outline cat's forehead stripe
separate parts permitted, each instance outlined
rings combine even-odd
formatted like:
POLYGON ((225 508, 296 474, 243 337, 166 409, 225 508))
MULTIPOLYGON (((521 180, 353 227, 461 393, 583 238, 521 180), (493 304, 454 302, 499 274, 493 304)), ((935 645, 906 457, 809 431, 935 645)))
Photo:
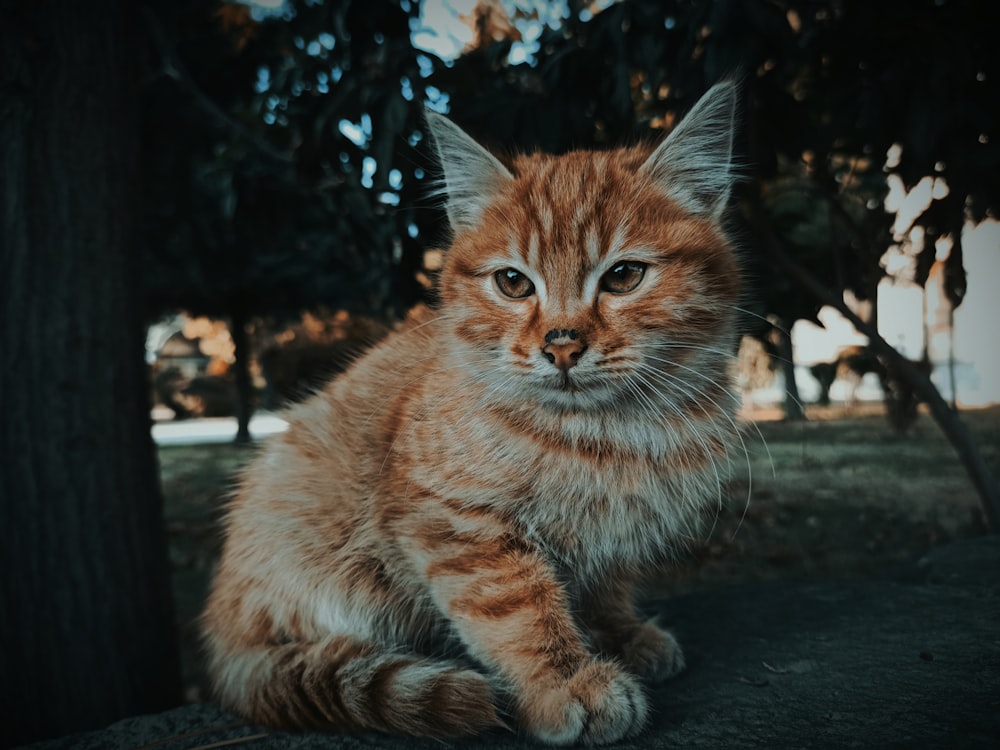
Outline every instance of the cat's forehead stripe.
POLYGON ((607 253, 608 256, 613 256, 618 254, 624 249, 626 241, 626 227, 624 218, 615 228, 607 253))
POLYGON ((540 261, 540 242, 538 233, 533 231, 530 235, 528 243, 527 254, 527 258, 526 258, 529 268, 536 269, 539 267, 540 261))
POLYGON ((553 228, 553 216, 552 209, 544 199, 539 202, 536 210, 540 220, 544 236, 547 238, 551 235, 553 228))
POLYGON ((600 241, 595 228, 592 226, 586 231, 586 238, 585 242, 588 259, 592 265, 596 265, 600 261, 601 253, 600 241))

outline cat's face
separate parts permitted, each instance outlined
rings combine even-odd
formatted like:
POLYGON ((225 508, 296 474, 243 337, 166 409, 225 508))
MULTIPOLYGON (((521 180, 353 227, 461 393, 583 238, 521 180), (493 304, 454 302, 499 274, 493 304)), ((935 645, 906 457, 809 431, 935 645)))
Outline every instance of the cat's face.
MULTIPOLYGON (((699 165, 673 142, 675 135, 654 152, 648 148, 519 157, 507 169, 471 141, 463 142, 462 169, 479 171, 450 176, 447 155, 443 153, 451 219, 457 233, 441 274, 442 308, 472 370, 480 373, 499 400, 526 397, 562 409, 600 408, 626 397, 641 401, 667 391, 680 395, 699 389, 696 371, 708 360, 727 358, 739 282, 735 261, 717 222, 728 191, 728 135, 725 144, 725 165, 712 163, 699 153, 699 165), (714 186, 706 184, 703 173, 685 174, 693 168, 723 170, 726 181, 716 174, 714 186)), ((435 132, 435 137, 446 152, 449 135, 435 132)))

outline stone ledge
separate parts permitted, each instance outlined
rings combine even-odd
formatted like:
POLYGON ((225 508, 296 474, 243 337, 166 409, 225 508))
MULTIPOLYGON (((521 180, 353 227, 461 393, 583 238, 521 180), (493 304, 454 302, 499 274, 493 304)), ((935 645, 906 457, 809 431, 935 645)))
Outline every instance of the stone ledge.
MULTIPOLYGON (((816 584, 778 582, 735 586, 653 603, 652 607, 676 632, 688 656, 688 670, 676 679, 650 692, 655 715, 644 735, 616 747, 647 748, 705 747, 710 748, 1000 748, 1000 536, 957 542, 934 550, 919 562, 886 579, 816 584)), ((210 704, 194 704, 159 714, 123 720, 102 731, 83 733, 31 746, 35 750, 204 750, 221 747, 257 750, 351 749, 377 747, 437 750, 449 744, 371 734, 360 736, 285 733, 252 726, 210 704)), ((521 748, 535 745, 511 734, 499 732, 453 745, 465 748, 521 748)))

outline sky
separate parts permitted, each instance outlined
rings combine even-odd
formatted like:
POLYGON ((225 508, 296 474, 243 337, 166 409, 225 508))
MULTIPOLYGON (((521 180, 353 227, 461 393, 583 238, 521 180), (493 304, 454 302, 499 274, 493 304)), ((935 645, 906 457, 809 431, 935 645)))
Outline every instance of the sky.
MULTIPOLYGON (((411 39, 415 47, 431 52, 446 61, 455 59, 473 38, 472 28, 467 20, 479 0, 425 0, 420 5, 420 17, 413 25, 411 39)), ((557 29, 570 12, 566 0, 501 0, 501 4, 522 36, 522 41, 512 44, 509 61, 513 64, 530 61, 538 48, 538 40, 546 26, 557 29)), ((259 17, 283 12, 287 0, 244 0, 259 17)), ((617 0, 596 0, 580 13, 584 21, 595 11, 607 7, 617 0)))

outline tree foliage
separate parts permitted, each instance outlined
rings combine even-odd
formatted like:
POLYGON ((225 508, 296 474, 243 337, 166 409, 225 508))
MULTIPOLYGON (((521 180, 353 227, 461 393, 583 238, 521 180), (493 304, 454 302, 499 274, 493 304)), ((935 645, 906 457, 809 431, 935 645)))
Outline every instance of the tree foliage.
POLYGON ((414 189, 422 172, 413 150, 427 92, 408 29, 417 7, 387 0, 319 4, 302 0, 290 3, 284 15, 255 20, 245 4, 189 2, 151 2, 146 17, 151 39, 150 80, 145 95, 144 133, 148 212, 146 255, 151 313, 181 307, 203 315, 286 314, 323 306, 402 314, 423 291, 414 276, 423 254, 416 237, 427 222, 414 189))
MULTIPOLYGON (((822 303, 842 306, 844 290, 872 299, 882 276, 885 249, 905 232, 884 209, 890 178, 907 190, 928 178, 946 187, 914 220, 925 240, 909 247, 914 282, 923 284, 935 259, 937 238, 949 236, 953 245, 945 263, 945 294, 958 305, 965 291, 961 233, 964 223, 996 215, 1000 200, 1000 76, 992 38, 996 13, 992 0, 634 0, 594 4, 568 0, 558 17, 547 2, 482 0, 471 15, 476 38, 454 62, 415 47, 412 33, 422 15, 416 0, 287 0, 281 15, 257 18, 243 2, 146 0, 153 53, 144 111, 148 193, 147 278, 152 311, 176 307, 245 319, 248 314, 289 312, 323 305, 397 315, 422 296, 423 249, 445 236, 441 212, 426 201, 428 164, 421 112, 425 105, 448 110, 456 121, 495 146, 560 151, 659 136, 717 79, 736 76, 743 83, 742 129, 737 140, 747 178, 738 194, 735 231, 743 242, 750 289, 745 330, 765 333, 771 320, 813 319, 822 303)), ((945 429, 965 454, 972 450, 958 427, 945 429)), ((987 471, 976 485, 995 485, 987 471)), ((1000 506, 995 486, 989 504, 1000 506)), ((942 401, 939 422, 948 423, 942 401)))
POLYGON ((960 239, 962 222, 995 213, 1000 195, 1000 149, 995 133, 1000 113, 1000 75, 992 49, 989 0, 717 0, 623 0, 597 12, 585 3, 569 2, 558 24, 535 3, 514 1, 509 17, 487 2, 474 11, 475 44, 452 63, 412 45, 421 6, 407 0, 291 1, 282 14, 256 19, 245 4, 188 2, 151 4, 152 79, 147 88, 145 130, 152 202, 148 251, 153 307, 183 306, 221 315, 236 304, 259 312, 327 305, 401 313, 424 292, 415 280, 425 247, 443 237, 442 215, 428 203, 421 109, 447 105, 456 121, 494 145, 559 152, 649 137, 670 126, 714 80, 732 75, 744 81, 741 147, 748 179, 741 200, 755 314, 776 314, 789 323, 819 309, 815 297, 774 269, 757 236, 766 231, 792 250, 797 260, 831 286, 870 298, 883 272, 879 260, 890 241, 892 217, 883 210, 888 170, 910 189, 927 175, 943 178, 951 191, 919 216, 929 239, 917 256, 915 280, 922 283, 934 258, 934 238, 950 234, 956 245, 948 261, 948 292, 958 302, 964 289, 960 239), (520 31, 535 25, 531 40, 520 31))

